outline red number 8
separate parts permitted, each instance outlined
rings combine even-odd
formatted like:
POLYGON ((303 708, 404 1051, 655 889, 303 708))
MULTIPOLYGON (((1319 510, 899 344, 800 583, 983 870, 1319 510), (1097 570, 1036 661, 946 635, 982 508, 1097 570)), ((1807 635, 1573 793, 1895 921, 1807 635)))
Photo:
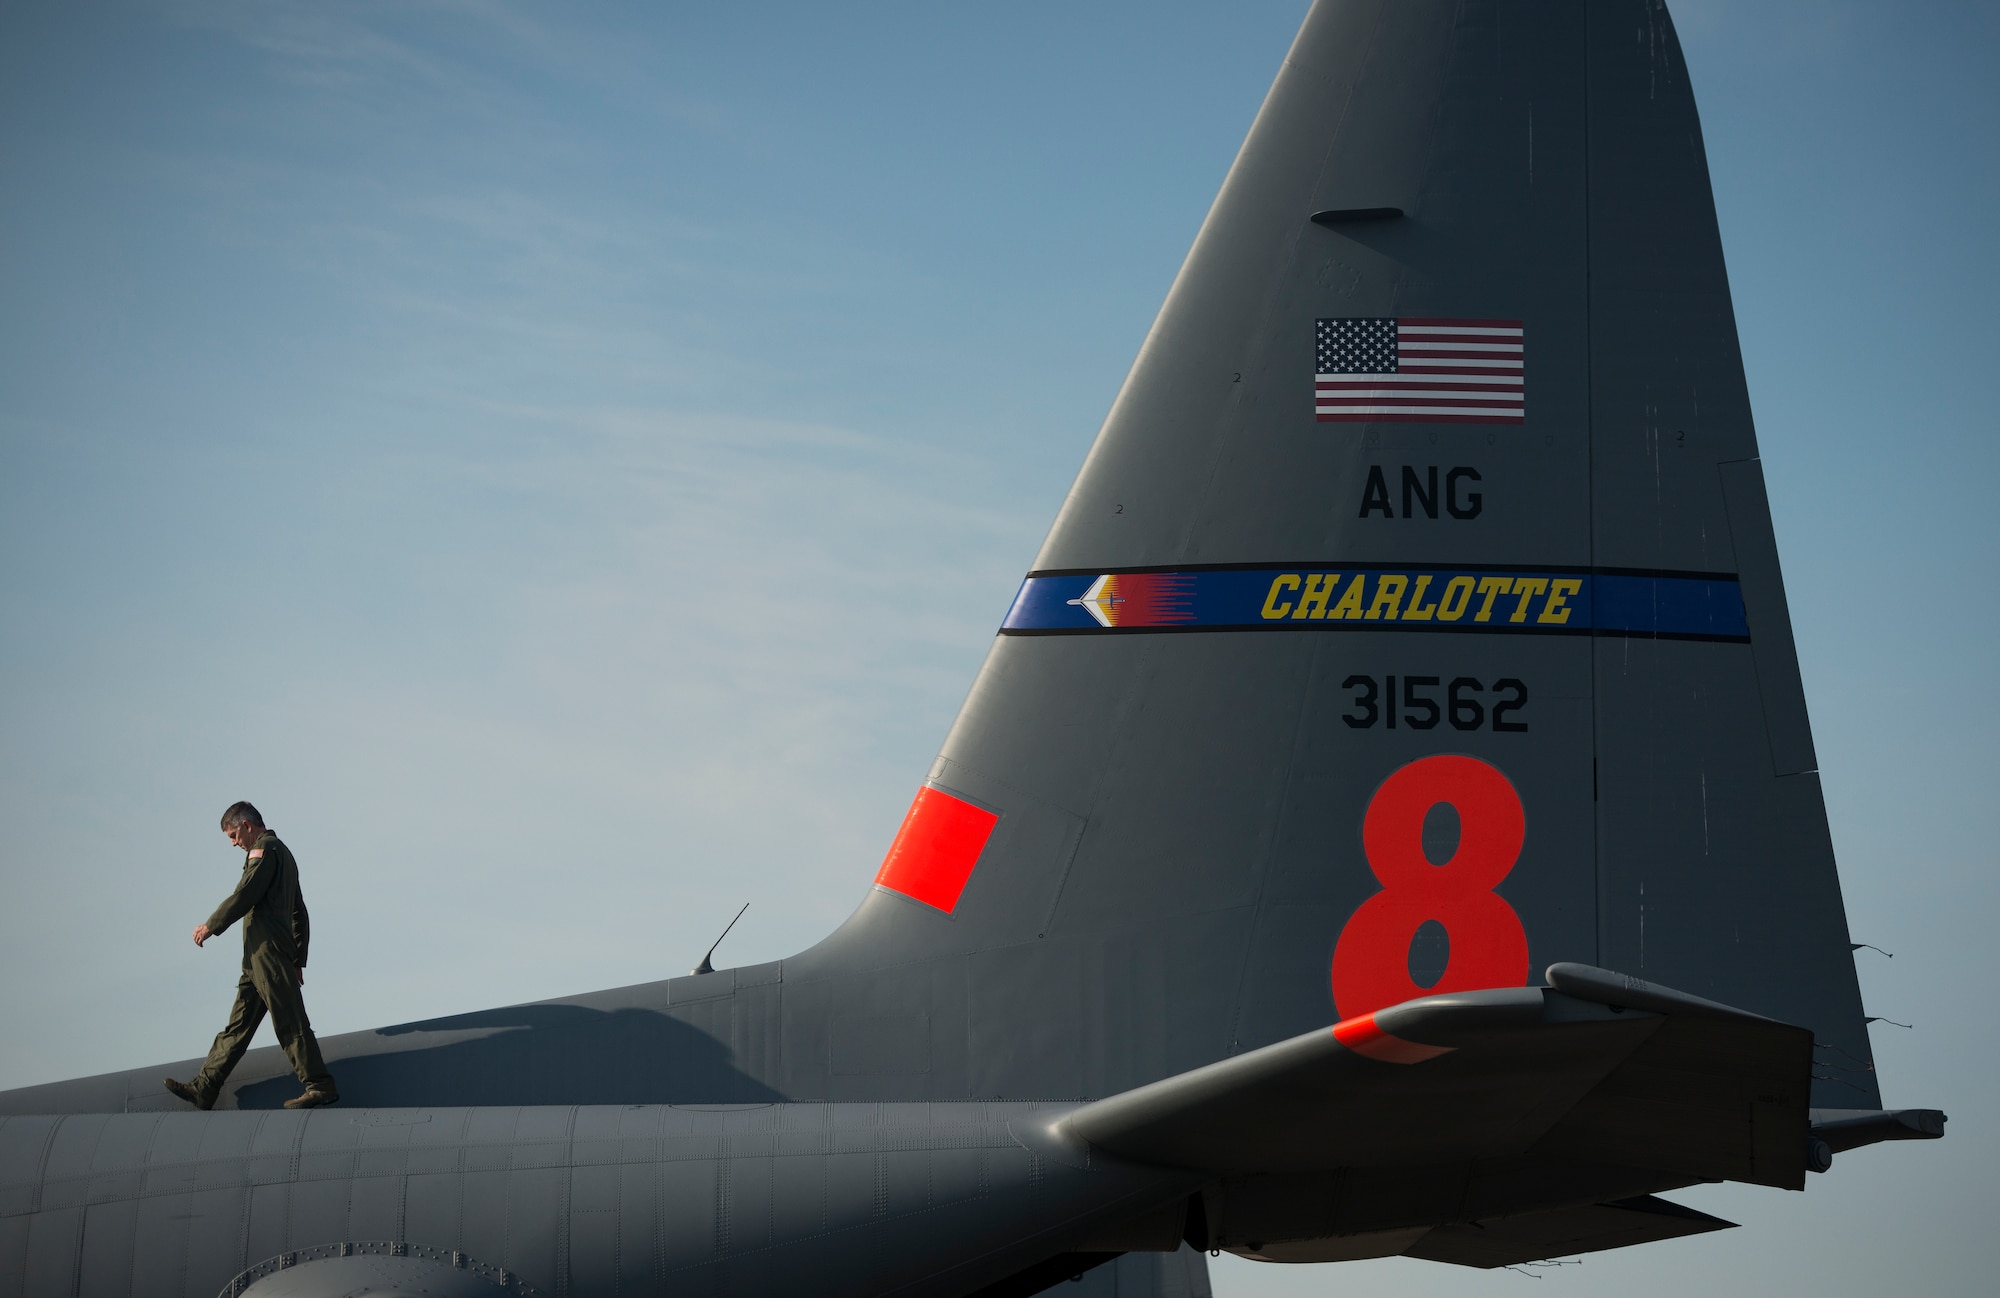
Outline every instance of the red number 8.
POLYGON ((1527 937, 1519 915, 1493 890, 1516 865, 1525 837, 1525 813, 1515 786, 1495 766, 1468 756, 1438 755, 1417 760, 1395 771, 1374 794, 1363 817, 1363 845, 1370 868, 1383 888, 1354 911, 1337 940, 1331 969, 1335 1005, 1343 1020, 1425 995, 1525 984, 1529 957, 1527 937), (1449 957, 1445 971, 1434 987, 1420 988, 1408 974, 1409 947, 1419 928, 1429 919, 1441 923, 1449 935, 1449 957), (1453 857, 1442 865, 1432 865, 1423 853, 1422 832, 1426 814, 1438 803, 1450 803, 1458 813, 1461 837, 1453 857))

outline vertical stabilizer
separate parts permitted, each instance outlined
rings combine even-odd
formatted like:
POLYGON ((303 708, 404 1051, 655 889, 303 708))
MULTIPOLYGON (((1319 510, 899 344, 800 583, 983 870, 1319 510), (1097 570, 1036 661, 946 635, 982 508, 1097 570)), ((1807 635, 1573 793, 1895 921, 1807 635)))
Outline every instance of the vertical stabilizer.
POLYGON ((793 966, 800 975, 860 958, 946 965, 967 1026, 971 1092, 1100 1094, 1428 990, 1526 983, 1554 960, 1600 964, 1813 1028, 1824 1044, 1820 1104, 1875 1105, 1876 1095, 1760 468, 1694 100, 1670 19, 1658 3, 1320 0, 1307 19, 865 905, 841 935, 793 966))

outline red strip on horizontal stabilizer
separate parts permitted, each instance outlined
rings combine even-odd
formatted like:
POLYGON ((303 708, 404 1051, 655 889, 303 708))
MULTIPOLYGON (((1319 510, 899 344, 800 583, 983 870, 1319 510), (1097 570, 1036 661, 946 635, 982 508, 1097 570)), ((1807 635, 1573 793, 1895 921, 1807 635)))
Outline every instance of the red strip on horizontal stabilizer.
POLYGON ((1332 1027, 1332 1032, 1336 1040, 1350 1051, 1383 1062, 1402 1064, 1419 1063, 1450 1052, 1453 1048, 1426 1045, 1401 1039, 1391 1035, 1376 1025, 1374 1013, 1343 1020, 1332 1027))

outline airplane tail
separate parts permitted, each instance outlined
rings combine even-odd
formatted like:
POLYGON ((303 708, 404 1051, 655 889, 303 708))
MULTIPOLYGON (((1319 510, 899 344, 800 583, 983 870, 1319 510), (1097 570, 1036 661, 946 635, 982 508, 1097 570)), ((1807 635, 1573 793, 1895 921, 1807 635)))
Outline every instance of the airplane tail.
POLYGON ((1879 1107, 1694 102, 1672 23, 1657 1, 1322 0, 1313 7, 865 902, 837 935, 784 967, 788 1021, 823 978, 865 983, 857 1013, 829 1025, 833 1078, 919 1049, 938 1089, 983 1097, 1105 1095, 1426 993, 1526 985, 1563 960, 1614 969, 1812 1029, 1815 1107, 1879 1107))
MULTIPOLYGON (((1849 1113, 1839 1141, 1862 1139, 1880 1109, 1737 342, 1695 106, 1671 23, 1655 0, 1321 0, 1313 7, 870 892, 839 932, 793 959, 322 1040, 348 1103, 364 1105, 1100 1099, 1423 996, 1534 984, 1548 965, 1588 964, 1811 1030, 1814 1109, 1849 1113)), ((0 1094, 0 1111, 45 1113, 170 1105, 157 1067, 0 1094)), ((291 1094, 288 1065, 269 1050, 246 1058, 220 1104, 264 1108, 291 1094)))
MULTIPOLYGON (((626 1257, 696 1288, 823 1273, 873 1291, 1026 1294, 1082 1274, 1085 1293, 1207 1294, 1203 1249, 1298 1263, 1398 1254, 1484 1268, 1720 1230, 1729 1223, 1654 1196, 1713 1178, 1796 1188, 1845 1148, 1942 1134, 1942 1113, 1880 1109, 1693 101, 1674 30, 1658 0, 1317 0, 868 895, 839 932, 793 959, 323 1041, 348 1104, 376 1116, 282 1128, 237 1113, 0 1122, 0 1162, 21 1169, 0 1249, 8 1274, 69 1276, 98 1226, 212 1289, 233 1251, 267 1239, 279 1270, 347 1235, 531 1259, 537 1275, 618 1275, 626 1257), (108 1159, 171 1161, 167 1178, 84 1174, 108 1159), (232 1200, 184 1213, 195 1181, 232 1200)), ((155 1068, 0 1094, 0 1114, 100 1113, 173 1105, 155 1068)), ((271 1108, 296 1089, 275 1050, 245 1059, 220 1107, 271 1108)))

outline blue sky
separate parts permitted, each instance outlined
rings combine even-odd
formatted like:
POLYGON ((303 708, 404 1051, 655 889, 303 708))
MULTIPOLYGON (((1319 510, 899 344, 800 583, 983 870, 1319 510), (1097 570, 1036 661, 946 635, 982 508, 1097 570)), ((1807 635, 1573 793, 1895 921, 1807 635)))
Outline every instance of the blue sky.
MULTIPOLYGON (((744 899, 754 905, 720 956, 736 964, 790 955, 852 909, 933 754, 1305 10, 1303 2, 1071 3, 1006 5, 16 4, 0 9, 0 902, 14 932, 0 954, 1 1087, 186 1056, 203 1048, 226 1008, 235 962, 186 940, 236 870, 214 818, 231 797, 254 796, 303 855, 317 925, 309 1004, 325 1032, 651 979, 685 970, 744 899)), ((1704 0, 1675 6, 1700 101, 1768 479, 1854 934, 1897 953, 1861 964, 1870 1011, 1919 1025, 1876 1033, 1886 1095, 1954 1113, 1945 1144, 1857 1152, 1803 1196, 1721 1187, 1680 1197, 1751 1228, 1558 1268, 1546 1282, 1575 1292, 1986 1293, 2000 1253, 1985 1216, 1996 1066, 1995 700, 1995 303, 2000 20, 1987 5, 1704 0)), ((1492 1292, 1534 1283, 1402 1261, 1288 1270, 1221 1261, 1224 1293, 1492 1292)))

